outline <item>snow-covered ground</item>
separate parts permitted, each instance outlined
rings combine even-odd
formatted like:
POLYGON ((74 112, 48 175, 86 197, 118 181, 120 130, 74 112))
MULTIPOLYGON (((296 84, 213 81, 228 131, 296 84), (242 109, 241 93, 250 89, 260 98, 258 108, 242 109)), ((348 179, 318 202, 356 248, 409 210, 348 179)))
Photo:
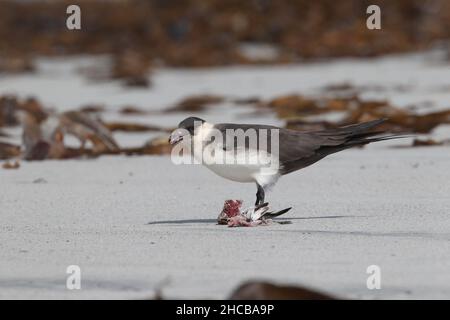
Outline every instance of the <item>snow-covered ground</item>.
MULTIPOLYGON (((103 157, 93 160, 22 162, 20 170, 0 170, 0 298, 132 298, 151 297, 154 289, 162 282, 169 281, 162 292, 168 297, 187 298, 225 298, 236 285, 244 280, 261 278, 278 282, 305 285, 343 297, 358 298, 450 298, 450 153, 448 147, 403 149, 389 147, 400 142, 390 142, 333 155, 306 169, 282 178, 276 188, 266 196, 274 209, 294 206, 284 219, 291 220, 292 224, 252 228, 229 228, 214 224, 225 198, 243 198, 248 206, 254 201, 255 187, 251 184, 238 184, 221 179, 200 166, 176 166, 166 156, 144 157, 103 157), (79 264, 82 272, 82 290, 66 290, 66 267, 79 264), (367 290, 368 265, 378 265, 381 269, 381 290, 367 290)), ((41 60, 37 74, 0 77, 0 92, 37 97, 45 104, 61 110, 77 108, 87 104, 105 104, 111 112, 106 117, 119 117, 114 111, 125 105, 132 105, 153 111, 161 110, 192 94, 215 94, 241 98, 256 97, 269 98, 286 93, 319 94, 324 86, 344 82, 371 87, 362 94, 368 98, 386 99, 399 106, 427 104, 427 110, 450 108, 450 66, 441 62, 436 52, 358 60, 350 59, 291 66, 263 67, 240 67, 191 70, 158 70, 151 76, 154 86, 149 89, 128 89, 114 82, 107 83, 89 80, 75 71, 94 62, 86 57, 68 60, 41 60)), ((210 121, 254 122, 281 124, 272 114, 255 115, 250 107, 236 107, 225 104, 200 114, 210 121)), ((136 118, 141 122, 172 127, 187 114, 156 112, 136 118)), ((155 133, 140 135, 121 135, 119 141, 138 145, 155 133)), ((441 125, 433 135, 448 139, 450 129, 441 125)), ((122 118, 135 122, 136 116, 122 118)), ((19 130, 10 130, 18 139, 19 130)))

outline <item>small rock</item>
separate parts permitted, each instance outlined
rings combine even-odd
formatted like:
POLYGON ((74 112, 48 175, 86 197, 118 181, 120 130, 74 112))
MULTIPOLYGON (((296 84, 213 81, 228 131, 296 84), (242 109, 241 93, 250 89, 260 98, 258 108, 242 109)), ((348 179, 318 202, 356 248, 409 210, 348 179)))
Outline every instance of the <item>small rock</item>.
POLYGON ((46 180, 43 178, 37 178, 39 179, 36 179, 32 182, 35 184, 43 184, 48 183, 47 180, 46 180))

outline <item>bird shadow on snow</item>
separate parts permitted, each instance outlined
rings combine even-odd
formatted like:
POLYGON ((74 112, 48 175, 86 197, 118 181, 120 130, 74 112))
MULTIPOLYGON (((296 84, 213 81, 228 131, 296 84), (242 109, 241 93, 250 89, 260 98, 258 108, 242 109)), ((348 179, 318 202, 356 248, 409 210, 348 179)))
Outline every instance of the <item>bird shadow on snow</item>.
POLYGON ((217 219, 186 219, 182 220, 170 220, 152 221, 147 223, 147 225, 167 224, 183 224, 202 223, 206 223, 208 224, 217 223, 217 219))
MULTIPOLYGON (((171 224, 193 224, 198 223, 213 224, 217 224, 217 219, 183 219, 181 220, 171 220, 151 221, 146 224, 148 225, 171 224)), ((340 215, 331 215, 329 216, 323 216, 303 217, 281 218, 273 219, 276 221, 282 221, 299 220, 322 219, 328 219, 347 218, 351 218, 360 217, 362 216, 340 215)))

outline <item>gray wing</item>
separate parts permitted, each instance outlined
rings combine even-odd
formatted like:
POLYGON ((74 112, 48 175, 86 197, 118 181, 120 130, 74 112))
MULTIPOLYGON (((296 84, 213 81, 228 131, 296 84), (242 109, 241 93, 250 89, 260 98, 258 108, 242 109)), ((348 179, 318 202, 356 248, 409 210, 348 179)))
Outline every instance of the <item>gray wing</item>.
POLYGON ((243 148, 248 149, 252 149, 256 148, 258 149, 270 151, 271 134, 271 130, 286 130, 274 126, 251 124, 241 124, 223 123, 214 125, 215 129, 219 130, 224 140, 222 141, 214 141, 214 143, 218 143, 222 144, 224 150, 228 151, 234 148, 236 150, 243 148), (261 134, 265 134, 266 139, 268 148, 261 146, 257 143, 261 134), (240 140, 236 137, 243 137, 239 132, 240 129, 243 135, 245 135, 245 139, 240 140), (256 145, 251 142, 255 142, 256 139, 256 145))
MULTIPOLYGON (((268 129, 266 130, 278 129, 279 134, 278 153, 281 167, 280 170, 281 174, 286 174, 310 165, 330 154, 356 146, 359 146, 378 141, 395 138, 397 136, 389 135, 379 136, 384 133, 382 131, 374 132, 370 130, 386 121, 383 119, 376 120, 335 129, 321 131, 307 132, 303 132, 285 129, 272 126, 258 125, 220 124, 214 126, 226 136, 226 129, 240 129, 244 130, 253 129, 268 129)), ((267 150, 272 153, 277 152, 276 148, 277 144, 271 145, 270 133, 269 135, 267 150)), ((235 141, 234 146, 237 146, 235 141)))

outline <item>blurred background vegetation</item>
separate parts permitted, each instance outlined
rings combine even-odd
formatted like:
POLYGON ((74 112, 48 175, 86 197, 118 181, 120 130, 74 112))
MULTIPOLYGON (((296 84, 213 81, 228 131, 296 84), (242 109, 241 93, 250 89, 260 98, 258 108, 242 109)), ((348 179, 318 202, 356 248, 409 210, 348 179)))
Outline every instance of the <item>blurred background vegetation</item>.
POLYGON ((22 1, 2 0, 0 4, 0 57, 25 57, 32 55, 59 55, 88 53, 92 54, 113 53, 119 60, 131 57, 144 65, 157 63, 173 66, 203 66, 266 62, 289 62, 307 59, 348 56, 369 56, 427 48, 437 41, 450 38, 450 0, 380 0, 376 1, 356 0, 247 0, 143 0, 99 1, 85 0, 71 1, 22 1), (261 45, 271 45, 277 53, 264 61, 243 54, 243 44, 261 45), (82 31, 71 31, 66 28, 66 7, 71 4, 79 4, 82 14, 82 31), (367 30, 366 25, 366 8, 372 4, 380 5, 382 12, 382 30, 367 30))

